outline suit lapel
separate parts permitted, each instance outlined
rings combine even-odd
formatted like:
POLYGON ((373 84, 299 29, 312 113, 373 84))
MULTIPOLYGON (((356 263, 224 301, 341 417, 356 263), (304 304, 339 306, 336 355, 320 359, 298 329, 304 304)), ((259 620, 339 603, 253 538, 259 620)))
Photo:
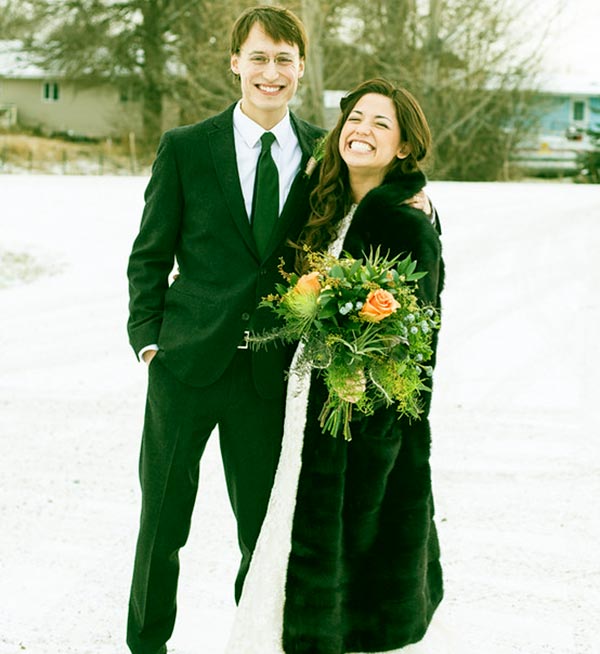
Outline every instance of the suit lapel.
POLYGON ((233 128, 233 110, 234 104, 229 109, 215 117, 212 131, 208 134, 209 145, 218 180, 230 214, 243 239, 251 251, 258 257, 258 253, 247 214, 237 168, 233 128))
POLYGON ((277 221, 270 241, 267 253, 269 253, 278 246, 281 241, 291 232, 293 227, 298 221, 307 219, 308 215, 303 214, 298 208, 304 206, 308 207, 308 203, 302 202, 304 194, 307 192, 307 180, 304 175, 303 167, 294 180, 291 187, 282 212, 277 221))
POLYGON ((297 119, 295 115, 290 112, 292 125, 297 135, 302 152, 302 156, 301 173, 303 173, 310 157, 314 150, 316 143, 321 136, 321 134, 315 136, 314 127, 309 131, 307 124, 297 119))

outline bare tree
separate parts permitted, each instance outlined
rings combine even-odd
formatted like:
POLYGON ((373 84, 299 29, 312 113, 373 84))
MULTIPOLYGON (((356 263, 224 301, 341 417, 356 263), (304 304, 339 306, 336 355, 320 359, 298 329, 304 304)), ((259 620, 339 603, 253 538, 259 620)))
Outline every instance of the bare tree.
POLYGON ((0 0, 0 40, 11 40, 21 38, 31 27, 33 19, 33 12, 31 4, 26 0, 0 0))
POLYGON ((325 121, 323 98, 324 88, 324 74, 323 51, 324 26, 323 13, 327 11, 327 4, 319 0, 302 0, 301 9, 301 14, 310 39, 302 90, 301 94, 302 100, 302 114, 304 118, 322 126, 325 121))
POLYGON ((517 4, 509 0, 355 0, 338 3, 336 24, 325 36, 323 46, 325 53, 325 84, 330 88, 347 88, 360 80, 359 76, 382 75, 414 91, 424 107, 432 128, 436 153, 434 175, 441 178, 470 179, 497 179, 505 174, 508 153, 534 124, 531 118, 531 95, 523 89, 534 89, 540 61, 535 55, 545 38, 545 32, 539 32, 537 45, 532 43, 527 51, 519 47, 516 26, 522 17, 523 3, 517 4))
POLYGON ((425 19, 427 30, 423 43, 423 69, 421 78, 411 78, 411 84, 420 96, 432 126, 436 151, 436 175, 443 178, 464 179, 499 179, 505 175, 508 154, 534 124, 531 118, 531 91, 535 86, 540 64, 534 49, 527 52, 517 46, 515 26, 521 15, 510 0, 483 0, 473 3, 462 0, 429 0, 429 11, 425 19))
POLYGON ((223 108, 239 96, 239 87, 229 70, 229 37, 232 24, 243 9, 256 3, 251 0, 231 0, 227 3, 209 0, 29 0, 35 5, 37 16, 49 27, 31 36, 26 47, 36 55, 40 64, 59 70, 68 78, 92 85, 109 81, 128 90, 141 97, 143 114, 144 140, 150 147, 154 145, 165 123, 165 109, 175 110, 174 122, 179 123, 199 120, 223 108))
POLYGON ((154 144, 161 130, 164 101, 176 83, 179 69, 174 45, 177 41, 176 27, 182 24, 182 16, 200 3, 190 0, 121 0, 117 2, 110 0, 32 0, 38 17, 48 26, 45 30, 32 35, 27 44, 28 49, 36 55, 41 64, 61 71, 66 77, 93 84, 108 81, 137 90, 142 99, 144 135, 145 141, 150 145, 154 144))
MULTIPOLYGON (((436 149, 435 177, 463 179, 494 179, 505 174, 507 155, 530 125, 527 88, 533 88, 538 65, 533 44, 527 53, 515 45, 512 28, 520 17, 510 0, 295 0, 277 2, 301 14, 309 32, 310 44, 305 76, 300 89, 298 114, 323 125, 323 89, 347 89, 366 78, 381 75, 409 88, 421 100, 432 127, 436 149)), ((153 144, 164 125, 163 114, 166 103, 177 108, 175 122, 192 122, 220 110, 239 96, 239 87, 229 72, 229 35, 231 26, 239 12, 256 0, 233 0, 227 3, 210 0, 24 0, 34 6, 47 27, 28 41, 41 60, 69 76, 95 83, 105 81, 134 86, 143 100, 145 138, 153 144)), ((0 6, 15 8, 17 0, 0 0, 0 6)))
POLYGON ((181 122, 189 123, 202 119, 223 109, 238 97, 240 92, 239 85, 230 70, 230 34, 233 23, 247 2, 233 2, 223 3, 206 0, 199 0, 182 12, 173 30, 175 35, 172 40, 173 59, 177 70, 171 98, 179 107, 181 122))

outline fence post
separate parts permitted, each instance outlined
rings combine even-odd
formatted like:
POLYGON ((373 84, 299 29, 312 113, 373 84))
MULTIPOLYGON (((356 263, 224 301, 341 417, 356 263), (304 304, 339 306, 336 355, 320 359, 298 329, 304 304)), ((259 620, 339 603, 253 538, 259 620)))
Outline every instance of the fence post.
POLYGON ((137 170, 136 145, 135 134, 132 130, 129 134, 130 163, 131 165, 131 173, 135 175, 137 170))

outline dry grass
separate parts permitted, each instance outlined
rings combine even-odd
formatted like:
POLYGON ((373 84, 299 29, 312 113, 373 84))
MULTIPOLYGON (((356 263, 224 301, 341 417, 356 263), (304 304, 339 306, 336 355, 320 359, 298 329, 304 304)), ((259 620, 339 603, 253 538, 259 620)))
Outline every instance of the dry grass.
POLYGON ((0 289, 20 283, 29 283, 44 275, 51 275, 60 272, 62 266, 56 263, 45 263, 35 258, 28 253, 20 252, 4 251, 0 250, 0 289))
POLYGON ((0 172, 24 172, 58 174, 142 174, 146 173, 151 163, 146 156, 137 156, 134 163, 126 144, 110 140, 96 142, 74 142, 57 138, 48 138, 36 135, 5 132, 0 134, 0 172))

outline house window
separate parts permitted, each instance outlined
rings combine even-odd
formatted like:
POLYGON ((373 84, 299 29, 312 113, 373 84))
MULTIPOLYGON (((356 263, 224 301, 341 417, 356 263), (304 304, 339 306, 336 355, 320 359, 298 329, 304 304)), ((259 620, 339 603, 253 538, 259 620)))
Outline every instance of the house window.
POLYGON ((43 85, 43 100, 46 102, 57 102, 59 99, 59 87, 58 83, 54 82, 45 82, 43 85))
POLYGON ((132 86, 128 86, 126 87, 122 87, 119 92, 119 98, 121 103, 139 102, 140 98, 140 94, 138 90, 132 86))
POLYGON ((579 122, 584 121, 585 117, 585 101, 574 101, 572 105, 572 120, 579 122))

